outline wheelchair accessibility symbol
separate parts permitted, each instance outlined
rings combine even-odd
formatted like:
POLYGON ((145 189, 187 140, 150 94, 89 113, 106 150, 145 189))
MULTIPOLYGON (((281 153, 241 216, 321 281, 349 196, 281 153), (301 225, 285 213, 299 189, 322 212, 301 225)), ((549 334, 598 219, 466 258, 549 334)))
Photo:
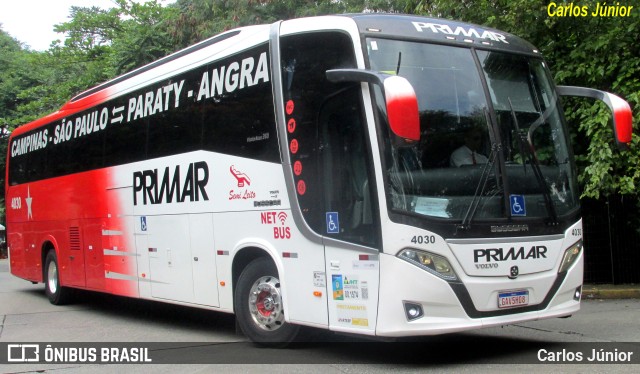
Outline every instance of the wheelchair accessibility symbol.
POLYGON ((526 216, 526 208, 524 195, 510 195, 510 199, 511 213, 512 216, 526 216))
POLYGON ((339 225, 338 212, 327 212, 326 215, 326 221, 327 233, 330 234, 338 234, 340 231, 339 225))

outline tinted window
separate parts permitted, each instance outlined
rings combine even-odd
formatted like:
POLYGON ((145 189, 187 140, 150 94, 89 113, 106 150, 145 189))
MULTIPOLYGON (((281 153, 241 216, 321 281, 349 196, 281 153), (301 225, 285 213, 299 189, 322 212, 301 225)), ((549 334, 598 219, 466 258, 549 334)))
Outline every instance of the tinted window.
POLYGON ((52 123, 12 140, 10 179, 11 185, 107 167, 199 150, 203 150, 273 162, 280 162, 275 123, 268 59, 267 44, 192 70, 140 89, 101 105, 52 123))
POLYGON ((331 69, 356 67, 352 41, 347 34, 335 32, 324 32, 283 37, 281 42, 283 93, 285 103, 289 150, 291 158, 297 195, 303 215, 310 227, 319 234, 355 243, 375 246, 379 241, 378 226, 374 224, 372 204, 376 201, 371 199, 373 185, 371 176, 370 152, 367 148, 365 122, 362 117, 360 84, 348 83, 339 84, 328 82, 325 71, 331 69))

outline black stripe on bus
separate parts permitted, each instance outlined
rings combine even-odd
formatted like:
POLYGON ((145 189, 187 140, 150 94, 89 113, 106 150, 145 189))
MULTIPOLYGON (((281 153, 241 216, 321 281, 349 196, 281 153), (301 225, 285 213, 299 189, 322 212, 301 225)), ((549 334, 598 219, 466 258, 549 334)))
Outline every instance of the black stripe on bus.
POLYGON ((547 308, 555 295, 566 278, 567 272, 559 273, 543 301, 540 304, 521 307, 502 309, 491 311, 478 311, 475 307, 467 288, 461 283, 448 282, 459 300, 467 315, 473 319, 504 316, 536 311, 541 311, 547 308))

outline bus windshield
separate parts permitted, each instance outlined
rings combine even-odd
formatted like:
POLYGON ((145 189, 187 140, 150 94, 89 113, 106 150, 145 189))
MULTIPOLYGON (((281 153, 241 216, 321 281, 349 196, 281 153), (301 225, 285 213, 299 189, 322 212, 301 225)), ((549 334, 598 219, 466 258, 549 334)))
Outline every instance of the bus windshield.
POLYGON ((371 70, 404 77, 410 81, 418 97, 421 132, 421 141, 411 144, 395 141, 392 133, 387 131, 384 153, 387 164, 387 191, 391 207, 395 211, 466 223, 516 217, 554 219, 578 209, 578 199, 575 169, 568 143, 568 135, 546 64, 540 58, 491 51, 395 40, 369 38, 366 43, 371 70))

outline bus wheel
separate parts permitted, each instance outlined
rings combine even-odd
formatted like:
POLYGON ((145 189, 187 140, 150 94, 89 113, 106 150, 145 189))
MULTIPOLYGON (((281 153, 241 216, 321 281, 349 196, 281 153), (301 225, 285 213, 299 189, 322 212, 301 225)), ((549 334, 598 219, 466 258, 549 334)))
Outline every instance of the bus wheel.
POLYGON ((50 250, 46 256, 45 265, 45 292, 51 304, 58 305, 62 305, 68 303, 71 298, 72 290, 66 287, 60 285, 59 269, 56 254, 54 250, 50 250))
POLYGON ((252 261, 243 271, 239 278, 234 297, 235 311, 238 324, 245 335, 252 341, 259 344, 276 344, 282 346, 294 341, 299 331, 299 326, 286 323, 284 314, 280 283, 276 266, 269 258, 262 257, 252 261))

